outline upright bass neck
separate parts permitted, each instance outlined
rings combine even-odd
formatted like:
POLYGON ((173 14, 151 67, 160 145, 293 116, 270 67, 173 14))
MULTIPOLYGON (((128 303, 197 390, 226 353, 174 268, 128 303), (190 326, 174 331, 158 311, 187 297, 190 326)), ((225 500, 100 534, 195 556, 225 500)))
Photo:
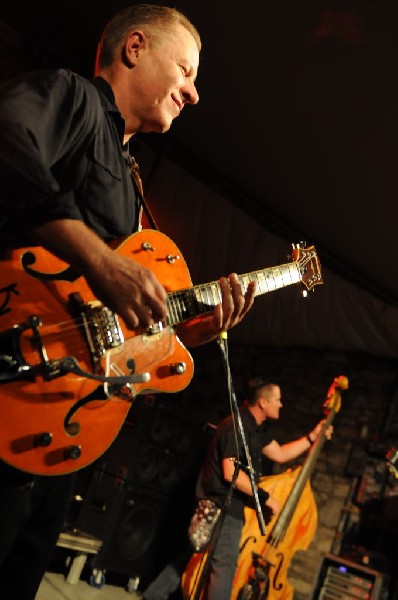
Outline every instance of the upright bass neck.
POLYGON ((324 409, 327 416, 321 431, 316 441, 312 447, 298 475, 295 483, 289 496, 282 509, 269 537, 269 542, 275 545, 283 538, 289 525, 292 516, 299 501, 304 488, 311 475, 320 453, 326 438, 326 431, 332 424, 336 413, 340 410, 341 402, 341 395, 340 390, 348 389, 348 379, 344 376, 340 376, 335 378, 328 392, 324 405, 324 409))

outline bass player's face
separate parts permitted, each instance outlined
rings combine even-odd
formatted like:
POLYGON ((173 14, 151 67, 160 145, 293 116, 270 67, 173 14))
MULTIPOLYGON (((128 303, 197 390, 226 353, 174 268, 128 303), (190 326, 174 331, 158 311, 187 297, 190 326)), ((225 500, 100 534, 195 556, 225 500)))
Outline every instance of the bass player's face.
POLYGON ((264 389, 264 393, 261 398, 262 400, 262 406, 264 413, 264 417, 267 419, 274 419, 274 420, 279 418, 279 412, 282 405, 281 396, 281 392, 280 387, 275 385, 271 390, 267 389, 268 390, 264 389))

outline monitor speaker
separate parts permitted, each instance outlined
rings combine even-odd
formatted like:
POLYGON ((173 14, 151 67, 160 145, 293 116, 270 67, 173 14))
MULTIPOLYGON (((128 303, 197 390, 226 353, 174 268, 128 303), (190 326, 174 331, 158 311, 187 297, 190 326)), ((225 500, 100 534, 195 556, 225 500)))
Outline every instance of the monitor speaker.
POLYGON ((355 599, 380 600, 383 583, 383 574, 379 572, 331 554, 325 554, 319 570, 314 588, 311 596, 311 600, 351 600, 355 599))
POLYGON ((102 547, 92 563, 93 568, 125 574, 132 578, 150 579, 157 573, 161 552, 167 552, 167 547, 162 547, 162 532, 164 520, 167 516, 167 504, 164 497, 151 495, 147 496, 142 490, 127 487, 121 494, 118 510, 114 512, 116 518, 108 522, 107 529, 102 547))

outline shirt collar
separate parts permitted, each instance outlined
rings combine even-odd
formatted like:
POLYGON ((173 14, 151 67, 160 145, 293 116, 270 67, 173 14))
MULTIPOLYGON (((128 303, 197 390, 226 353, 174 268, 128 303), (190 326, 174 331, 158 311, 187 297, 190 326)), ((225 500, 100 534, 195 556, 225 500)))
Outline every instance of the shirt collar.
POLYGON ((264 430, 266 426, 265 421, 263 423, 259 424, 257 422, 248 407, 247 403, 245 403, 242 408, 242 416, 244 415, 245 418, 251 430, 256 431, 260 431, 264 430))
POLYGON ((98 76, 93 79, 92 83, 100 92, 100 98, 105 110, 109 113, 115 124, 121 144, 123 145, 123 141, 125 129, 125 122, 116 104, 114 93, 109 83, 102 77, 98 76))

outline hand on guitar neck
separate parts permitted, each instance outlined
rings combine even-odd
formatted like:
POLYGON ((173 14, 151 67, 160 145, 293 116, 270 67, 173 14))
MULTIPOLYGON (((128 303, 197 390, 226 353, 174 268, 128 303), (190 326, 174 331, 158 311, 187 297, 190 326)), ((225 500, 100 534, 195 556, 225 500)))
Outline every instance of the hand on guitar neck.
POLYGON ((227 278, 224 277, 219 280, 219 287, 221 291, 222 301, 215 306, 211 314, 205 315, 191 320, 179 326, 177 330, 178 335, 186 346, 192 347, 204 344, 214 339, 224 332, 235 326, 240 322, 250 309, 253 304, 256 290, 256 286, 255 282, 250 282, 248 286, 245 294, 243 294, 241 285, 238 278, 237 274, 233 273, 227 278))
MULTIPOLYGON (((85 277, 96 298, 106 306, 121 316, 129 329, 148 328, 154 323, 164 320, 167 313, 167 292, 154 272, 140 263, 114 251, 106 244, 82 222, 67 219, 49 222, 32 229, 33 238, 56 256, 69 264, 85 277)), ((197 317, 190 322, 181 324, 178 329, 179 336, 185 345, 191 347, 206 343, 216 338, 221 332, 226 331, 240 322, 252 306, 254 300, 256 284, 251 281, 244 294, 237 275, 232 273, 228 278, 220 278, 221 300, 208 315, 197 317)))

